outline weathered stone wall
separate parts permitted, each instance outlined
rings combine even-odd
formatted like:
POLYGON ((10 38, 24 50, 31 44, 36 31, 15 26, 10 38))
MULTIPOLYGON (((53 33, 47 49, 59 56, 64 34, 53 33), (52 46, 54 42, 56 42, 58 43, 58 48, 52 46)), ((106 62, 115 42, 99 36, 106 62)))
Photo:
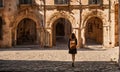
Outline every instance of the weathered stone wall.
MULTIPOLYGON (((70 14, 68 15, 71 15, 74 19, 74 23, 72 23, 72 27, 75 28, 73 27, 80 29, 81 27, 81 32, 79 29, 77 34, 76 32, 77 37, 80 40, 81 37, 83 42, 81 43, 83 44, 85 43, 84 40, 85 39, 84 34, 84 29, 83 29, 85 25, 86 24, 88 19, 92 17, 96 17, 100 18, 103 22, 103 43, 104 47, 114 47, 115 43, 114 28, 115 30, 114 25, 115 27, 114 23, 115 25, 115 19, 114 14, 115 16, 114 9, 114 0, 111 1, 111 5, 110 3, 109 5, 110 2, 107 0, 103 0, 103 6, 100 7, 102 8, 97 8, 97 7, 92 9, 91 10, 88 6, 88 0, 83 0, 81 1, 82 7, 84 7, 81 12, 81 19, 80 18, 80 11, 78 7, 77 10, 75 6, 71 6, 70 8, 70 12, 69 13, 69 8, 66 7, 66 11, 63 12, 70 14), (80 20, 81 20, 81 24, 80 25, 80 20), (110 8, 109 6, 110 4, 110 8)), ((46 16, 47 14, 46 23, 47 21, 46 26, 49 25, 49 19, 51 22, 50 18, 52 17, 52 14, 53 16, 56 12, 59 13, 62 11, 58 11, 57 8, 57 7, 61 7, 59 6, 54 6, 56 7, 51 6, 54 5, 54 1, 52 0, 50 2, 46 2, 46 5, 50 5, 48 6, 52 5, 50 6, 54 8, 52 9, 51 7, 51 10, 47 10, 47 7, 46 10, 46 16)), ((79 4, 78 0, 74 0, 70 2, 70 5, 79 5, 79 4)), ((65 6, 64 8, 60 8, 64 10, 65 6)), ((60 15, 63 17, 64 17, 64 15, 60 15)), ((56 19, 58 18, 56 15, 56 19)))
POLYGON ((14 17, 17 11, 17 5, 15 1, 13 0, 5 0, 4 3, 4 8, 3 6, 4 9, 3 10, 2 17, 4 21, 3 30, 3 37, 2 46, 5 47, 12 47, 12 39, 11 35, 12 35, 10 24, 14 21, 14 17))
POLYGON ((19 5, 19 1, 15 0, 5 0, 4 2, 4 6, 2 10, 1 15, 3 19, 4 23, 3 28, 3 40, 1 42, 1 47, 11 47, 15 45, 16 45, 16 43, 17 39, 16 41, 17 32, 16 34, 17 30, 17 26, 20 21, 25 18, 29 18, 33 20, 37 25, 36 29, 37 31, 37 37, 38 43, 42 43, 41 42, 42 37, 41 34, 43 35, 41 31, 42 31, 41 25, 43 20, 42 17, 41 13, 37 10, 40 8, 38 8, 36 3, 36 6, 32 6, 28 5, 23 6, 19 5), (40 39, 39 37, 40 35, 40 39))
POLYGON ((40 1, 41 0, 35 0, 35 2, 33 5, 25 6, 20 6, 18 0, 4 0, 4 7, 3 11, 4 12, 0 11, 2 17, 5 22, 5 23, 3 26, 3 40, 0 44, 4 47, 12 47, 12 44, 16 45, 16 34, 17 26, 20 21, 25 18, 29 18, 33 20, 37 25, 37 28, 36 26, 38 36, 37 36, 40 41, 40 45, 53 47, 53 33, 52 31, 53 27, 52 27, 55 21, 60 18, 64 18, 70 21, 72 28, 72 33, 73 31, 76 35, 78 40, 78 45, 81 46, 85 44, 85 36, 84 36, 86 24, 89 19, 93 17, 97 17, 101 19, 103 23, 103 46, 106 47, 114 47, 115 45, 115 24, 115 9, 114 9, 115 4, 114 0, 111 1, 111 4, 108 3, 110 3, 109 0, 103 0, 103 6, 89 6, 88 1, 89 0, 71 0, 69 5, 65 5, 61 6, 57 5, 54 4, 54 0, 45 0, 45 2, 40 1), (45 7, 44 4, 44 2, 45 3, 45 7))

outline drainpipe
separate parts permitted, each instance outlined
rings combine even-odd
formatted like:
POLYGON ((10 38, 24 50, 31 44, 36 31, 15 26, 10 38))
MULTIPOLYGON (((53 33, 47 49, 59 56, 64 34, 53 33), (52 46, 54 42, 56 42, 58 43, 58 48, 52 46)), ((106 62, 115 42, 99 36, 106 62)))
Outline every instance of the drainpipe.
POLYGON ((119 61, 119 68, 120 66, 120 0, 117 1, 119 1, 118 6, 118 23, 119 29, 118 27, 119 31, 118 29, 119 35, 119 58, 118 63, 119 61))
POLYGON ((81 13, 82 15, 82 9, 81 0, 79 0, 79 2, 80 6, 79 4, 80 8, 79 6, 80 14, 80 19, 79 32, 79 44, 78 42, 79 45, 77 46, 81 47, 82 45, 81 46, 82 42, 81 33, 81 27, 82 17, 81 13))
POLYGON ((111 22, 111 18, 110 13, 111 15, 111 1, 109 0, 109 17, 108 21, 111 22))
POLYGON ((109 0, 109 20, 108 18, 109 26, 109 45, 111 45, 112 44, 110 36, 111 36, 111 1, 109 0))

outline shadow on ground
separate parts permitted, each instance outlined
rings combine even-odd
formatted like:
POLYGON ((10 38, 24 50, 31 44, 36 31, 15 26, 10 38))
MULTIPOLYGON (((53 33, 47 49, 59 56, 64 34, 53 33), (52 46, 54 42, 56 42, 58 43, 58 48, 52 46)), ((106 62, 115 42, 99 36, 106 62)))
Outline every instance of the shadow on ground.
POLYGON ((36 61, 32 61, 28 60, 29 61, 25 60, 0 60, 0 72, 119 72, 117 65, 115 65, 115 64, 111 62, 101 61, 83 61, 77 62, 75 63, 75 67, 73 67, 71 66, 71 62, 69 61, 49 61, 43 60, 45 61, 38 61, 40 60, 36 61))

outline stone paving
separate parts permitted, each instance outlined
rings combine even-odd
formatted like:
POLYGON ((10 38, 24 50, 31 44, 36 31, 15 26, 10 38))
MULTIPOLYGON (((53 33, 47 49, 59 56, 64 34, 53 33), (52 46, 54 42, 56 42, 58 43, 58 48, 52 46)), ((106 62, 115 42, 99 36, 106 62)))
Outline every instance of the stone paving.
POLYGON ((20 48, 14 48, 0 49, 0 72, 120 72, 120 70, 118 70, 117 62, 118 58, 118 52, 119 48, 118 47, 114 48, 107 49, 99 48, 79 48, 76 57, 75 67, 72 67, 71 64, 71 56, 72 55, 68 54, 68 49, 63 47, 44 48, 41 48, 34 46, 32 47, 20 48))

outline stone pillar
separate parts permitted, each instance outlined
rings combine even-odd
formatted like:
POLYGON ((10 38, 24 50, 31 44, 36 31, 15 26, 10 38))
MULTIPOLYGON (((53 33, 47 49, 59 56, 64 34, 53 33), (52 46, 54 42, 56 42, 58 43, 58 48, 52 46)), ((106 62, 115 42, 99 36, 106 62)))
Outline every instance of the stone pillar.
POLYGON ((111 5, 110 10, 111 10, 110 13, 109 23, 110 25, 110 40, 109 44, 111 48, 115 47, 115 23, 116 25, 115 20, 116 22, 115 17, 115 4, 112 4, 113 2, 113 0, 111 1, 111 5), (114 12, 111 12, 112 11, 114 12))
POLYGON ((79 45, 79 28, 75 28, 73 32, 75 33, 77 40, 77 47, 81 47, 79 45))
POLYGON ((49 46, 52 47, 53 47, 53 46, 52 42, 53 44, 52 39, 52 30, 49 35, 49 39, 48 37, 49 41, 49 46))
POLYGON ((17 33, 16 29, 12 29, 11 31, 12 35, 12 46, 15 46, 17 43, 17 39, 16 41, 17 37, 17 33))
POLYGON ((17 45, 17 30, 15 30, 14 41, 14 46, 17 45))
POLYGON ((78 37, 78 47, 81 48, 83 47, 82 42, 81 33, 81 29, 78 29, 78 34, 79 32, 78 37))
POLYGON ((83 29, 85 28, 81 29, 81 39, 80 37, 81 41, 81 47, 84 48, 85 46, 85 29, 83 29))
MULTIPOLYGON (((115 22, 113 18, 112 20, 114 21, 111 22, 110 29, 110 39, 109 44, 110 48, 114 48, 115 46, 115 22)), ((116 17, 113 15, 115 14, 110 15, 112 16, 112 18, 116 17)))
POLYGON ((3 44, 2 42, 3 46, 4 47, 12 47, 12 35, 11 28, 9 26, 10 23, 8 22, 7 21, 3 28, 3 44))
POLYGON ((45 47, 52 47, 52 30, 50 28, 46 28, 45 35, 45 47))
POLYGON ((110 39, 109 36, 109 26, 107 25, 108 26, 103 26, 103 47, 108 48, 109 46, 110 39))
POLYGON ((43 28, 39 30, 41 30, 41 32, 39 34, 40 46, 43 47, 44 47, 45 43, 44 44, 45 38, 45 33, 44 35, 45 32, 43 28))
POLYGON ((36 28, 36 36, 37 34, 36 38, 37 36, 36 40, 36 44, 39 44, 41 47, 42 45, 41 41, 42 43, 41 36, 42 32, 37 26, 36 28))

